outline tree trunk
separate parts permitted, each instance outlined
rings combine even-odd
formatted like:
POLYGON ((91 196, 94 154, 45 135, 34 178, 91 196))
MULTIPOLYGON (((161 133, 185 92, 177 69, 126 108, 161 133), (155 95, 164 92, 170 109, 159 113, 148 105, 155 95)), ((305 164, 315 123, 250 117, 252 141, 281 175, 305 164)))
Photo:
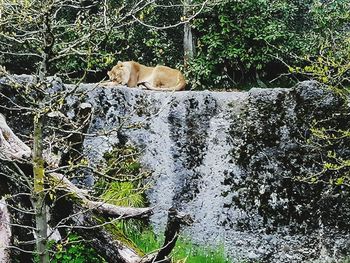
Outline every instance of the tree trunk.
MULTIPOLYGON (((187 21, 184 25, 184 41, 183 39, 184 47, 184 66, 187 67, 188 65, 188 61, 194 57, 195 53, 194 38, 192 33, 191 24, 188 22, 187 21)), ((192 0, 186 0, 184 4, 184 17, 187 18, 190 14, 189 15, 190 9, 190 7, 192 0)))
MULTIPOLYGON (((47 216, 47 212, 45 200, 45 190, 44 185, 45 181, 44 162, 42 145, 43 143, 42 135, 43 119, 43 108, 40 108, 34 116, 34 136, 33 159, 34 189, 33 187, 33 206, 35 211, 36 231, 36 247, 40 263, 49 263, 49 252, 47 248, 47 231, 48 227, 47 216)), ((46 11, 43 16, 43 44, 44 48, 42 52, 42 58, 41 65, 39 69, 39 82, 44 91, 46 87, 45 81, 48 71, 48 65, 54 41, 51 30, 50 23, 49 14, 52 9, 52 1, 47 1, 46 11)))
POLYGON ((36 241, 37 251, 39 258, 39 263, 49 263, 49 253, 47 249, 47 213, 46 211, 44 181, 45 177, 44 168, 44 161, 42 153, 42 125, 43 119, 39 112, 34 118, 34 136, 33 159, 34 188, 33 191, 33 205, 35 210, 36 230, 36 241))

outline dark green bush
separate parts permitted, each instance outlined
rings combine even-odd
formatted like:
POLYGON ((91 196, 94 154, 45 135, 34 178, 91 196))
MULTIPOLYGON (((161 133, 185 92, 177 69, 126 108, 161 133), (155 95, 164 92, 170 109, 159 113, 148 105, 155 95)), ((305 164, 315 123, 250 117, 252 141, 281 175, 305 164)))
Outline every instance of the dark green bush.
MULTIPOLYGON (((106 72, 119 60, 135 60, 150 66, 161 64, 181 68, 186 74, 190 88, 217 88, 240 87, 248 83, 266 83, 284 73, 288 73, 288 65, 295 67, 303 67, 308 64, 302 59, 306 56, 313 58, 319 56, 319 50, 333 42, 342 43, 349 41, 349 0, 328 1, 314 0, 256 0, 234 1, 230 0, 209 2, 199 15, 191 21, 196 39, 197 55, 188 63, 188 67, 183 68, 183 25, 162 30, 158 28, 179 23, 183 15, 183 6, 181 1, 166 0, 149 5, 130 16, 130 12, 134 7, 135 1, 107 1, 108 9, 108 24, 106 28, 96 26, 101 24, 101 15, 105 11, 102 2, 97 4, 94 10, 79 12, 68 7, 61 10, 56 17, 58 23, 71 26, 57 29, 54 53, 64 50, 68 41, 81 38, 90 33, 88 41, 78 48, 85 51, 74 55, 68 55, 52 61, 49 70, 51 74, 57 74, 69 81, 66 76, 74 78, 85 76, 85 81, 97 81, 106 77, 106 72), (176 4, 171 9, 165 6, 169 3, 176 4)), ((40 53, 40 48, 36 41, 27 41, 23 44, 13 43, 3 39, 0 33, 0 51, 10 52, 0 56, 1 61, 12 73, 35 73, 38 59, 28 56, 19 56, 12 54, 22 51, 40 53)), ((35 21, 28 20, 25 25, 17 20, 18 26, 6 26, 1 28, 4 34, 15 34, 20 26, 29 29, 35 28, 35 21)), ((201 4, 202 0, 192 1, 201 4)))

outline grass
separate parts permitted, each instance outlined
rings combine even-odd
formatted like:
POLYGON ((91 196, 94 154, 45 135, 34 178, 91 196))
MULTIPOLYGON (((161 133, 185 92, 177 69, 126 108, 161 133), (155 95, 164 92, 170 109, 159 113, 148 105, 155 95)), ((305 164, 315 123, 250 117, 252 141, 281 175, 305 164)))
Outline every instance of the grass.
MULTIPOLYGON (((106 161, 108 165, 106 172, 110 178, 123 179, 122 181, 117 181, 102 179, 99 182, 99 195, 105 202, 120 206, 143 207, 145 204, 144 192, 145 188, 142 183, 143 173, 142 175, 141 167, 137 159, 137 151, 133 148, 116 148, 105 156, 106 161), (130 178, 141 178, 130 181, 124 180, 130 178)), ((109 231, 118 239, 132 247, 141 255, 157 251, 163 244, 164 240, 156 236, 151 229, 143 224, 145 222, 138 222, 134 220, 121 220, 105 227, 109 231)), ((223 247, 214 248, 206 247, 200 247, 195 245, 187 239, 180 237, 171 255, 173 263, 230 263, 225 254, 223 247)))
POLYGON ((230 261, 225 254, 224 248, 223 246, 219 246, 215 248, 199 246, 194 245, 189 241, 180 237, 172 254, 172 255, 176 262, 181 260, 181 262, 192 263, 230 263, 230 261))
POLYGON ((144 200, 143 191, 145 189, 137 189, 133 183, 134 182, 111 182, 113 183, 109 183, 108 187, 105 192, 101 195, 101 197, 105 202, 120 206, 143 207, 145 202, 144 200))
MULTIPOLYGON (((173 262, 180 263, 230 263, 231 261, 226 257, 225 252, 223 246, 219 246, 215 248, 206 247, 200 246, 195 245, 186 238, 180 237, 177 242, 175 247, 171 255, 173 262)), ((141 233, 130 229, 125 234, 142 252, 146 254, 155 251, 163 245, 163 240, 156 237, 152 230, 145 230, 141 233)))

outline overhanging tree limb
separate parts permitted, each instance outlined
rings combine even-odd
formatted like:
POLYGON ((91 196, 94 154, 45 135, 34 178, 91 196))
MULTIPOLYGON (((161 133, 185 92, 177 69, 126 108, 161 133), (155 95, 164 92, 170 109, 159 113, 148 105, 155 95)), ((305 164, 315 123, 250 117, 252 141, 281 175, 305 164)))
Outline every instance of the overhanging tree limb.
MULTIPOLYGON (((59 188, 69 193, 80 201, 84 207, 90 209, 107 216, 129 218, 140 218, 149 216, 152 212, 152 208, 143 208, 123 207, 98 201, 92 201, 87 197, 87 192, 79 188, 72 183, 63 175, 58 173, 53 172, 48 174, 51 180, 49 182, 55 188, 59 188)), ((10 160, 15 160, 20 161, 24 157, 28 157, 31 155, 31 151, 29 147, 16 136, 6 122, 4 116, 0 113, 0 146, 2 158, 10 160)), ((43 178, 40 177, 41 179, 37 181, 36 188, 36 192, 44 191, 43 186, 44 185, 43 178)), ((34 172, 39 169, 43 173, 43 164, 34 168, 34 172)), ((39 131, 35 131, 34 138, 37 136, 39 131)), ((38 156, 34 156, 36 159, 38 156)), ((43 176, 41 172, 41 176, 43 176)))

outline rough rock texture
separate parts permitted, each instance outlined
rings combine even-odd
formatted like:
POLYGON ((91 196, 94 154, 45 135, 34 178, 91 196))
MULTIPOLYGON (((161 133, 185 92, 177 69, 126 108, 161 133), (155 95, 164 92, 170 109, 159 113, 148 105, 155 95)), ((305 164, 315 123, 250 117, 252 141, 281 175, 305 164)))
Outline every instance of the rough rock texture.
POLYGON ((343 127, 349 127, 349 113, 342 100, 330 92, 323 90, 313 82, 305 82, 292 89, 253 89, 248 92, 181 92, 175 93, 146 91, 138 89, 101 87, 92 89, 92 85, 82 85, 83 89, 90 90, 84 100, 94 106, 94 116, 88 132, 92 133, 106 131, 123 126, 123 128, 106 136, 85 138, 84 147, 96 164, 104 152, 117 144, 133 143, 142 150, 142 163, 153 172, 153 188, 147 193, 151 206, 156 206, 156 214, 151 218, 155 229, 161 229, 164 225, 168 208, 172 206, 192 215, 195 221, 192 226, 185 229, 184 234, 190 236, 196 242, 206 245, 217 245, 224 244, 227 251, 233 258, 267 262, 302 262, 313 259, 324 261, 340 257, 349 252, 349 197, 321 184, 312 185, 295 180, 295 176, 305 176, 318 172, 320 157, 307 143, 310 124, 314 121, 326 119, 337 113, 342 114, 343 127))
MULTIPOLYGON (((325 262, 345 256, 350 250, 350 201, 347 188, 343 186, 331 187, 327 184, 307 184, 295 178, 313 175, 322 169, 320 151, 310 144, 310 125, 331 119, 336 127, 346 129, 350 127, 349 105, 336 95, 319 87, 313 82, 304 82, 292 89, 253 89, 248 92, 160 92, 120 87, 100 87, 95 84, 83 84, 80 88, 81 94, 67 100, 67 116, 73 119, 81 105, 92 105, 93 115, 89 129, 82 145, 93 164, 98 165, 104 153, 119 145, 130 144, 136 145, 142 153, 142 162, 152 173, 153 188, 147 193, 151 206, 155 206, 155 213, 151 221, 156 230, 163 230, 166 219, 166 212, 171 206, 190 214, 194 220, 192 226, 184 228, 184 235, 190 236, 196 243, 215 246, 223 244, 231 258, 262 262, 304 262, 310 260, 325 262)), ((349 144, 342 145, 342 155, 350 159, 349 144)))
POLYGON ((0 201, 0 262, 4 263, 8 263, 11 262, 10 258, 10 254, 8 248, 11 244, 11 238, 10 219, 10 215, 7 208, 6 202, 2 198, 0 201))

